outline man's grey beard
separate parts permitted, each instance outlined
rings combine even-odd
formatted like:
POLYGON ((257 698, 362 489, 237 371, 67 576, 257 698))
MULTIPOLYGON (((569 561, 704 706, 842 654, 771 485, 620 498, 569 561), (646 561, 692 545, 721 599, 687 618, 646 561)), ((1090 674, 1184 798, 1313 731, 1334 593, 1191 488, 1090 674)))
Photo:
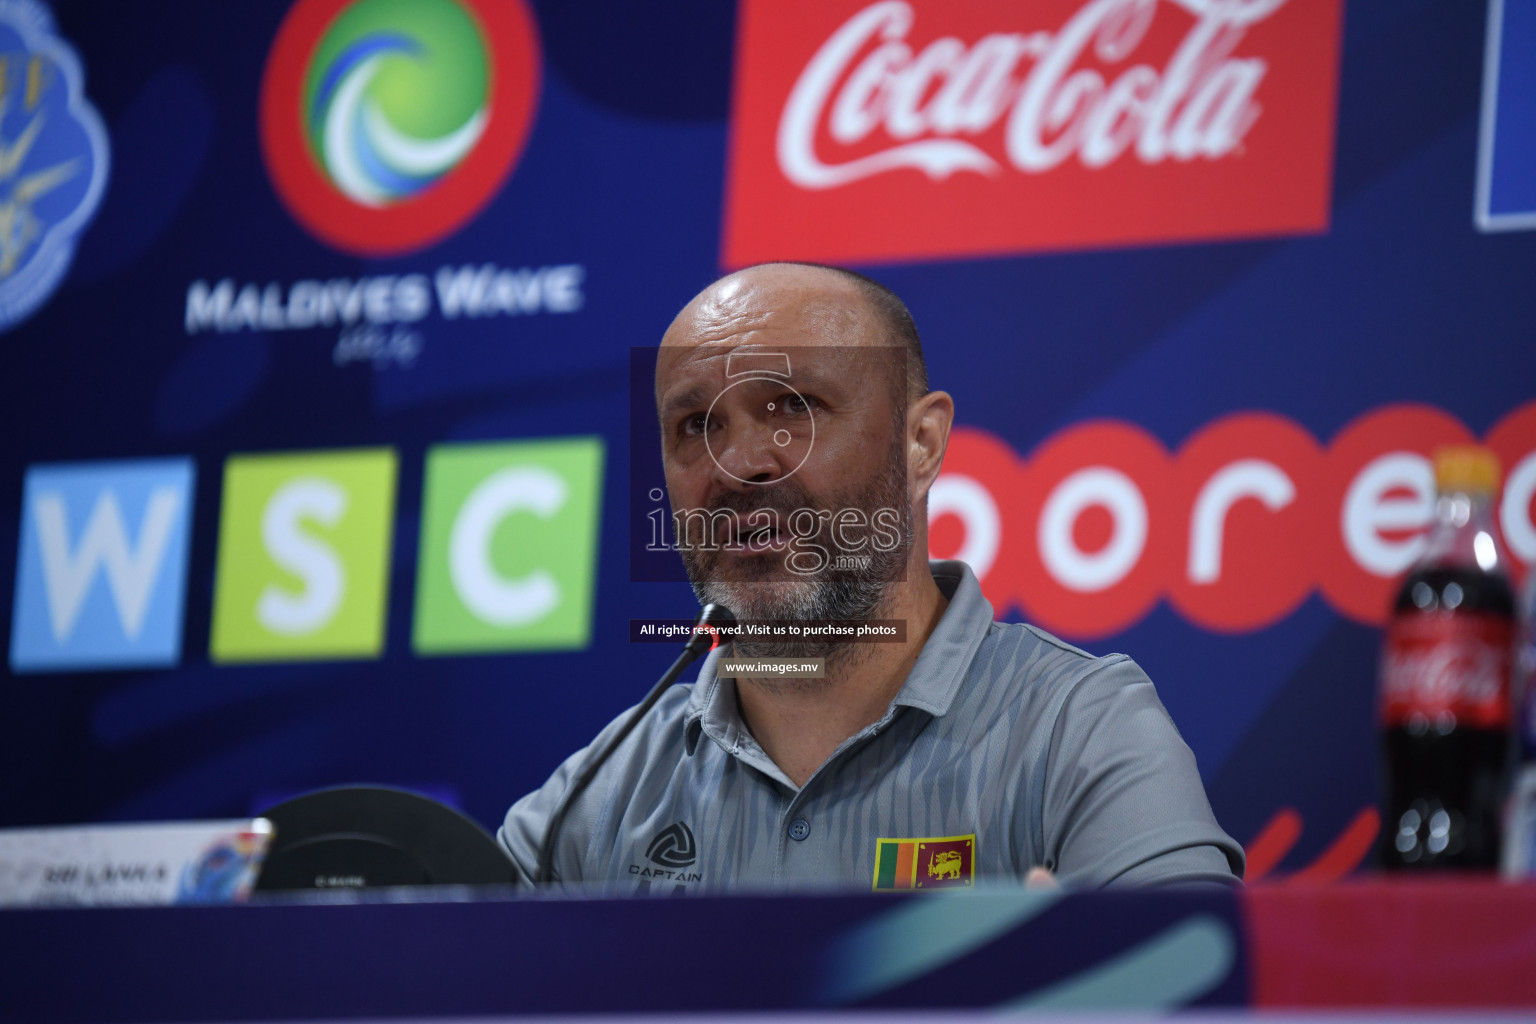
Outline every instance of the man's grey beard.
MULTIPOLYGON (((893 581, 870 579, 809 581, 727 583, 719 581, 703 581, 692 584, 700 604, 717 603, 730 608, 738 620, 865 620, 878 617, 877 613, 885 603, 893 581)), ((735 656, 749 658, 788 657, 806 658, 823 657, 831 661, 840 660, 854 650, 854 645, 832 639, 798 642, 779 640, 738 639, 732 642, 735 656)))
MULTIPOLYGON (((718 603, 730 609, 738 620, 864 621, 877 617, 888 605, 893 586, 902 579, 913 542, 910 505, 906 490, 902 444, 904 429, 897 429, 884 472, 860 495, 837 495, 836 508, 858 508, 868 515, 881 508, 895 509, 899 517, 903 541, 892 550, 881 550, 871 543, 864 549, 870 560, 866 566, 849 570, 823 571, 813 577, 768 580, 724 581, 712 574, 718 561, 686 546, 681 552, 697 599, 701 604, 718 603)), ((733 640, 735 656, 753 658, 777 657, 826 658, 829 664, 847 662, 863 645, 826 638, 804 643, 785 640, 733 640)), ((775 494, 776 503, 792 504, 796 508, 814 507, 808 496, 795 487, 786 487, 783 492, 795 495, 792 502, 784 502, 775 494)), ((728 497, 716 504, 743 513, 751 508, 742 497, 728 497)), ((818 538, 830 555, 836 555, 825 527, 818 538)))

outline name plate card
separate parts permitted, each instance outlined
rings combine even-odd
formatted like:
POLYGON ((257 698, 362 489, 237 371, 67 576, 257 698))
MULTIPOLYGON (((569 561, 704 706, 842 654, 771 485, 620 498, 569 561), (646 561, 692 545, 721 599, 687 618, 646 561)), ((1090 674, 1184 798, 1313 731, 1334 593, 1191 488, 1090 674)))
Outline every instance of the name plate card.
POLYGON ((249 897, 273 834, 272 825, 263 818, 199 822, 77 826, 0 830, 0 907, 207 904, 242 902, 249 897))

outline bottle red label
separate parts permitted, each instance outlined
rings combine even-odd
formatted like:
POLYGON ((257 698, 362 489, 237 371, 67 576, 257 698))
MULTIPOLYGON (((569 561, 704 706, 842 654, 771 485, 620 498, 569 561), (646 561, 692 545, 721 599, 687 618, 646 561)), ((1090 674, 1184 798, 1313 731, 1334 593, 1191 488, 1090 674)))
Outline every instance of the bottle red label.
POLYGON ((1510 684, 1513 648, 1513 624, 1502 616, 1461 613, 1398 614, 1388 626, 1381 666, 1381 711, 1385 728, 1408 727, 1416 714, 1437 724, 1444 713, 1452 714, 1457 728, 1506 729, 1510 720, 1510 684))

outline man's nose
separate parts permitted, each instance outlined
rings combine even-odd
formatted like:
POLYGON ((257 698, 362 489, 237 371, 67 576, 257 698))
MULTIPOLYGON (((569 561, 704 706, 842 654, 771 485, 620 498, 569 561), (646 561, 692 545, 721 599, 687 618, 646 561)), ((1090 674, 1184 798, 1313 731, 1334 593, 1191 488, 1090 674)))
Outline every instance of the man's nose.
POLYGON ((778 479, 784 471, 770 428, 751 419, 738 418, 721 432, 721 438, 711 447, 720 480, 723 485, 738 489, 751 485, 761 485, 778 479))

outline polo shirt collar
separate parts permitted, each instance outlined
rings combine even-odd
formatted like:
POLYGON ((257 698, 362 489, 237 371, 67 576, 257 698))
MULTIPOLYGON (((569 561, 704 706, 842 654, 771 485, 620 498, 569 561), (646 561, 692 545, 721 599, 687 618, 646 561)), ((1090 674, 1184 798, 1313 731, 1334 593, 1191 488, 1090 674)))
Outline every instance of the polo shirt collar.
POLYGON ((721 678, 716 673, 717 663, 725 648, 717 645, 706 657, 684 713, 685 747, 687 754, 692 755, 697 745, 700 734, 706 732, 726 750, 734 753, 739 749, 741 736, 747 732, 740 718, 736 695, 736 681, 732 678, 721 678))
POLYGON ((968 564, 958 561, 928 561, 930 573, 949 603, 926 643, 903 686, 894 699, 892 704, 916 707, 940 718, 947 713, 959 692, 973 660, 994 619, 994 609, 982 593, 977 579, 968 564))
MULTIPOLYGON (((958 694, 981 643, 993 623, 994 613, 969 565, 958 561, 929 561, 929 571, 949 603, 882 722, 890 719, 898 706, 911 706, 939 718, 948 712, 958 694)), ((700 734, 707 734, 729 752, 736 753, 750 736, 739 714, 735 680, 718 678, 715 668, 724 648, 716 648, 706 657, 684 713, 685 745, 688 755, 694 753, 700 734)))

